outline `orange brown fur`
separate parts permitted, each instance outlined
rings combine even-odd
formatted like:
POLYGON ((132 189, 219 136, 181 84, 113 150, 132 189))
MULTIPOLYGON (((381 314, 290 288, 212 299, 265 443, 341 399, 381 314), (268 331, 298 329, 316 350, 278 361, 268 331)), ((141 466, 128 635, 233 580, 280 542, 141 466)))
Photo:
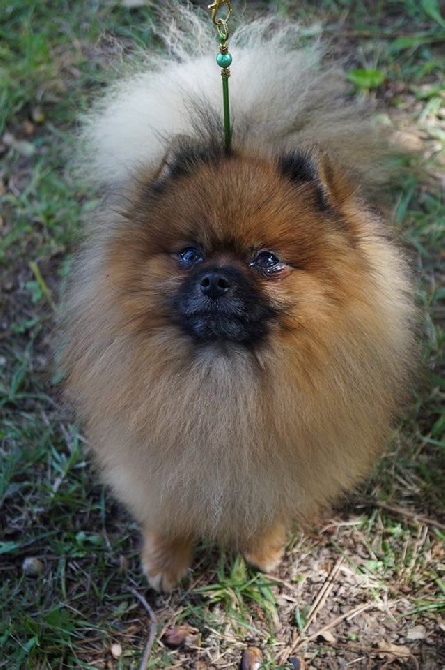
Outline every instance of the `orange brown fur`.
POLYGON ((154 587, 171 589, 189 565, 191 542, 203 536, 238 548, 255 564, 268 569, 279 560, 285 529, 311 516, 364 477, 383 448, 405 394, 412 366, 414 309, 406 264, 380 216, 366 203, 360 186, 334 155, 315 146, 304 148, 315 164, 319 182, 294 183, 277 169, 277 159, 268 151, 246 146, 214 161, 197 161, 190 173, 173 180, 154 198, 149 189, 159 176, 160 165, 140 168, 134 180, 125 184, 124 194, 105 201, 78 261, 67 304, 64 363, 68 373, 67 388, 83 422, 105 480, 145 529, 144 569, 154 587), (251 348, 232 341, 197 343, 179 327, 172 315, 172 299, 188 273, 177 265, 174 254, 193 240, 216 265, 231 265, 250 277, 258 292, 277 312, 266 338, 251 348), (286 260, 286 269, 278 277, 264 278, 249 267, 252 249, 271 249, 286 260), (327 205, 323 210, 317 202, 321 186, 327 205))

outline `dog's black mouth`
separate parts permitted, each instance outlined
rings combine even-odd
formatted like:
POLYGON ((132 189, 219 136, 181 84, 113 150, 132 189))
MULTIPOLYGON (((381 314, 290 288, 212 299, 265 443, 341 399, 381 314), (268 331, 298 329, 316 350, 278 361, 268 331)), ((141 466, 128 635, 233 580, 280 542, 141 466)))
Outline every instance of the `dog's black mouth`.
POLYGON ((208 341, 225 340, 247 344, 253 343, 262 338, 265 334, 267 329, 265 323, 245 319, 233 314, 219 313, 211 309, 208 311, 202 311, 186 315, 182 315, 181 324, 185 330, 198 340, 203 341, 208 341))
POLYGON ((199 271, 192 272, 184 281, 173 302, 174 321, 198 342, 229 341, 246 345, 256 344, 267 335, 271 318, 275 315, 275 311, 249 278, 238 269, 228 266, 214 270, 207 267, 199 271), (214 291, 209 289, 209 276, 212 280, 216 276, 218 283, 214 291), (218 289, 219 284, 224 288, 218 289))

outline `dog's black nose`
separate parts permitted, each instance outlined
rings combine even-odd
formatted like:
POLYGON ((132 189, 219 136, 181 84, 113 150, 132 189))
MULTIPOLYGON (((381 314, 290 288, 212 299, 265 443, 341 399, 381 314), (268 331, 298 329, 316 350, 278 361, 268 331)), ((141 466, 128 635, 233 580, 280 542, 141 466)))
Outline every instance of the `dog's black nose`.
POLYGON ((210 299, 215 300, 223 296, 231 287, 231 281, 223 271, 219 270, 213 270, 205 273, 201 278, 199 285, 201 292, 210 299))

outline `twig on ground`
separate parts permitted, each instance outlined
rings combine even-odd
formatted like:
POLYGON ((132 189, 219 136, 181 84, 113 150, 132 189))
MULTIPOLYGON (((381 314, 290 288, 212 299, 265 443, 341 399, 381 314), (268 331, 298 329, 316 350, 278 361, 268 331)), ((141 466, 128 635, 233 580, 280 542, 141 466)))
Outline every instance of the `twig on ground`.
POLYGON ((156 617, 154 611, 144 597, 134 589, 131 587, 127 587, 126 590, 133 594, 139 601, 148 613, 150 617, 150 632, 145 647, 143 656, 139 666, 139 670, 146 670, 150 656, 157 629, 156 617))
MULTIPOLYGON (((387 654, 385 655, 403 660, 408 660, 415 665, 415 670, 419 670, 419 664, 417 659, 411 652, 408 658, 407 652, 408 650, 406 646, 388 645, 386 648, 384 643, 376 646, 364 645, 359 643, 355 643, 348 640, 346 643, 338 642, 333 642, 329 643, 331 648, 346 650, 359 654, 363 654, 367 657, 382 655, 387 654)), ((360 659, 357 659, 349 664, 350 665, 358 661, 363 660, 364 656, 360 659)))
POLYGON ((345 561, 344 557, 340 556, 327 577, 317 595, 308 614, 308 616, 302 632, 303 638, 301 634, 292 640, 292 644, 284 650, 280 656, 279 662, 281 663, 286 661, 289 656, 296 650, 302 641, 307 639, 304 635, 306 630, 315 619, 318 613, 323 606, 334 586, 334 579, 338 572, 341 566, 345 561))
POLYGON ((407 563, 406 558, 404 562, 405 567, 402 572, 402 580, 404 584, 408 584, 411 578, 414 569, 417 563, 419 554, 423 547, 428 537, 428 528, 426 525, 418 526, 417 537, 410 549, 411 549, 411 557, 407 563))
POLYGON ((307 643, 314 640, 328 631, 335 627, 345 619, 351 619, 367 610, 372 608, 376 608, 380 609, 379 605, 374 602, 363 603, 345 613, 339 616, 335 619, 313 634, 300 640, 297 645, 299 648, 303 643, 307 643))
POLYGON ((279 658, 280 663, 286 662, 286 660, 300 649, 304 645, 315 640, 319 637, 324 635, 325 633, 334 628, 340 623, 346 619, 351 619, 369 609, 376 608, 380 608, 379 605, 374 602, 369 602, 367 603, 363 603, 339 616, 311 635, 306 637, 299 636, 292 644, 283 651, 279 658))
POLYGON ((309 612, 303 631, 304 633, 310 625, 315 619, 319 611, 323 606, 327 599, 334 585, 334 579, 338 572, 341 566, 345 561, 344 557, 341 555, 333 567, 318 593, 309 612))
POLYGON ((376 507, 398 516, 402 516, 406 518, 438 529, 445 532, 445 525, 433 519, 424 516, 401 507, 384 503, 372 498, 361 498, 354 501, 357 504, 376 507))

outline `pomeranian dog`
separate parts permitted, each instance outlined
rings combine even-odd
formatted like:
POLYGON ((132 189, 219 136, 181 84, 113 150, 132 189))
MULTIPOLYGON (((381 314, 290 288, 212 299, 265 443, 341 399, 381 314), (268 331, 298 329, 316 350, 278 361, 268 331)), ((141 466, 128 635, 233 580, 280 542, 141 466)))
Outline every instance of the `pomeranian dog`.
POLYGON ((231 151, 224 149, 220 71, 215 62, 217 40, 208 17, 175 3, 185 35, 171 21, 162 29, 169 55, 145 57, 142 68, 114 84, 96 105, 85 124, 83 152, 85 174, 104 192, 103 202, 90 219, 65 301, 63 359, 69 396, 80 417, 104 479, 140 523, 143 535, 142 566, 152 588, 171 591, 189 569, 195 542, 203 537, 240 551, 251 564, 265 571, 273 569, 281 559, 288 529, 310 518, 366 475, 387 440, 408 389, 413 356, 413 298, 408 268, 380 208, 388 174, 382 160, 387 147, 362 103, 352 100, 336 67, 319 65, 319 46, 298 49, 298 26, 266 20, 249 22, 231 36, 232 70, 230 84, 233 130, 231 151))

